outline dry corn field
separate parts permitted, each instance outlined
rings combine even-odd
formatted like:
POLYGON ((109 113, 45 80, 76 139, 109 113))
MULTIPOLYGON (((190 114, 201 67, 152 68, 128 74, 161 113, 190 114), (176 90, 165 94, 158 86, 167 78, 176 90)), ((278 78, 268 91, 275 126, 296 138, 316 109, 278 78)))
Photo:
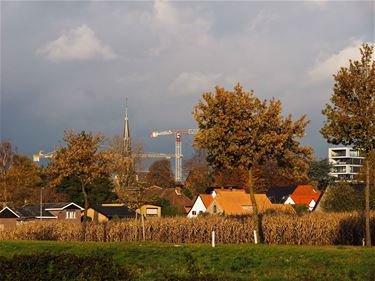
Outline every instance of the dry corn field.
MULTIPOLYGON (((273 214, 263 215, 261 227, 264 242, 268 244, 320 245, 360 245, 364 236, 364 217, 358 213, 334 213, 324 214, 312 213, 303 215, 273 214)), ((190 219, 181 217, 153 219, 145 220, 145 241, 177 243, 210 243, 211 231, 215 230, 217 243, 253 243, 253 236, 251 226, 251 218, 247 217, 237 218, 212 216, 190 219)), ((13 231, 0 231, 0 240, 44 240, 77 241, 83 240, 90 241, 114 242, 123 241, 142 241, 142 223, 138 220, 127 220, 119 220, 101 224, 93 223, 87 223, 85 236, 82 225, 76 223, 43 221, 31 222, 20 225, 13 231)), ((375 241, 375 213, 371 214, 372 237, 375 241)))

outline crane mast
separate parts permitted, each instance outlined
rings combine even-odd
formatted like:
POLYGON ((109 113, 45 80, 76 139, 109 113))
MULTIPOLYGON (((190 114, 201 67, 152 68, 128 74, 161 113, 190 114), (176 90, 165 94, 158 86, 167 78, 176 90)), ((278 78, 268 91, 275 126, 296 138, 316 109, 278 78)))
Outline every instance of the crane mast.
POLYGON ((174 135, 175 137, 175 179, 176 183, 181 183, 182 181, 182 162, 183 154, 182 156, 181 136, 182 134, 191 135, 193 135, 197 133, 199 129, 188 129, 184 130, 168 130, 157 132, 159 131, 155 131, 151 133, 151 137, 154 138, 161 136, 174 135))

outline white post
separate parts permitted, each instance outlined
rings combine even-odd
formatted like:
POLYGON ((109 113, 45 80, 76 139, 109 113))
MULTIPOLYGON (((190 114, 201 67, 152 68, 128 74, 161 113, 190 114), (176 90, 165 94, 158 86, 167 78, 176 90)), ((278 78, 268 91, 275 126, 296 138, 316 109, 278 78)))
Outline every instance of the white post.
POLYGON ((212 231, 212 246, 214 249, 215 245, 215 231, 212 231))
POLYGON ((43 212, 42 213, 43 198, 43 191, 44 187, 41 187, 40 192, 40 220, 42 220, 43 212))
POLYGON ((257 244, 258 244, 258 240, 257 231, 255 230, 253 231, 254 235, 254 243, 257 244))
POLYGON ((143 241, 145 241, 145 227, 144 216, 145 215, 141 214, 142 227, 142 231, 143 241))

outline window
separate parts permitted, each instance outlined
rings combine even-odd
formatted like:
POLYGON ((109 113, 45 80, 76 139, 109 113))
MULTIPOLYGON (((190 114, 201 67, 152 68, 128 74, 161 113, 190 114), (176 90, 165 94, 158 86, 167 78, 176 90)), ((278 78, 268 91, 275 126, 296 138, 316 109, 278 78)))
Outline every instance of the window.
POLYGON ((213 213, 217 213, 217 206, 215 204, 213 207, 213 213))
POLYGON ((76 219, 76 212, 74 211, 66 211, 66 219, 76 219))
POLYGON ((196 211, 192 211, 192 215, 196 215, 196 211))
POLYGON ((364 163, 363 159, 352 159, 352 164, 357 165, 363 165, 363 161, 364 163))
POLYGON ((157 216, 158 214, 158 209, 156 208, 146 208, 146 216, 151 217, 157 216))
POLYGON ((252 209, 253 209, 251 205, 242 205, 241 207, 245 210, 252 211, 252 209))
POLYGON ((336 173, 346 173, 346 166, 337 166, 333 168, 333 172, 336 173))
POLYGON ((359 173, 360 171, 360 167, 351 166, 350 168, 350 172, 353 173, 359 173))
POLYGON ((341 157, 346 156, 346 151, 345 149, 341 150, 342 149, 338 150, 332 150, 332 154, 331 152, 332 157, 341 157))

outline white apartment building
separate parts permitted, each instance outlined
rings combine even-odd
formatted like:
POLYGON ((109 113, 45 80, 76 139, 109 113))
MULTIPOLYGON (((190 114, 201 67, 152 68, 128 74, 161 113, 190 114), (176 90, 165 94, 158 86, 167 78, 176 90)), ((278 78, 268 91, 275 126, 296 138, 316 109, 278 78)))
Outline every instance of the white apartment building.
POLYGON ((340 180, 349 181, 353 181, 355 176, 359 173, 359 171, 363 164, 365 158, 360 156, 360 152, 349 147, 338 147, 336 148, 329 148, 328 152, 328 156, 329 162, 332 166, 332 169, 330 175, 336 177, 338 181, 340 180))

